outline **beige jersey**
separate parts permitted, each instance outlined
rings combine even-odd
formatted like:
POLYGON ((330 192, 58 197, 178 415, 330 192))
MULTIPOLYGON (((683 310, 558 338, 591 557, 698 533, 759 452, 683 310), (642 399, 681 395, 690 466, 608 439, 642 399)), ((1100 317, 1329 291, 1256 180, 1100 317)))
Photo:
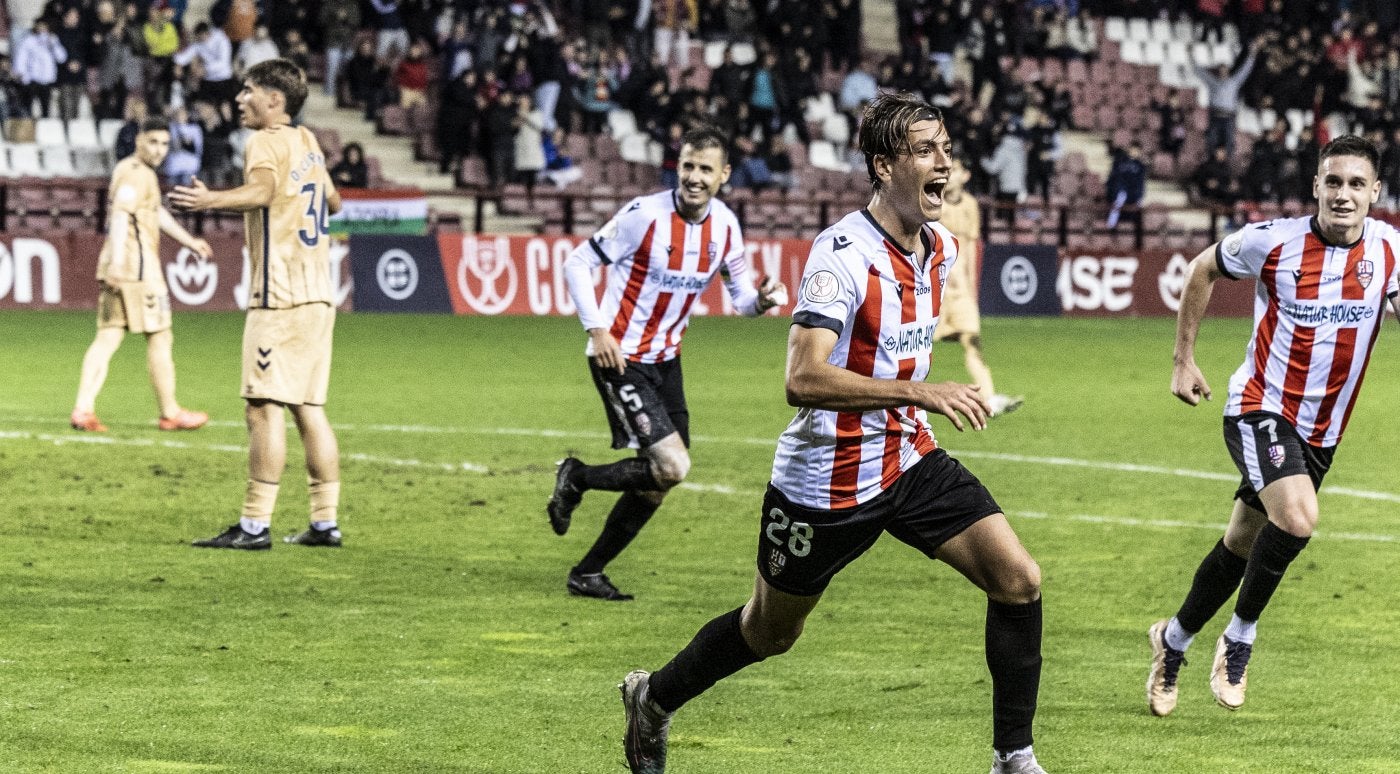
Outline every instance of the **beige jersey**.
POLYGON ((119 218, 126 221, 127 227, 120 265, 113 263, 114 246, 110 238, 105 241, 99 257, 97 278, 113 285, 132 282, 144 282, 156 288, 165 289, 165 282, 159 255, 159 213, 161 206, 161 193, 156 172, 134 155, 120 160, 115 166, 109 188, 109 235, 112 221, 119 218))
POLYGON ((962 255, 960 260, 954 265, 945 290, 945 300, 950 296, 971 295, 974 299, 977 294, 977 273, 979 268, 977 243, 980 239, 980 207, 974 196, 965 192, 956 204, 947 200, 943 202, 940 223, 950 230, 959 241, 962 255))
POLYGON ((276 190, 270 206, 245 212, 245 229, 250 265, 249 308, 288 308, 310 303, 334 303, 329 270, 328 197, 334 190, 326 169, 324 156, 313 134, 304 127, 280 126, 257 131, 249 138, 245 150, 245 181, 258 169, 268 169, 274 174, 276 190))

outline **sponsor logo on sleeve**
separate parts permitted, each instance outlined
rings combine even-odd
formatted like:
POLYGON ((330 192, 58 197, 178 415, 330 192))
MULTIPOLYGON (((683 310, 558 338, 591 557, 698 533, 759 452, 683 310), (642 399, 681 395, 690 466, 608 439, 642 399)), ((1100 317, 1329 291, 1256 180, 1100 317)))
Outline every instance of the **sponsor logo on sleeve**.
POLYGON ((1222 251, 1227 255, 1233 258, 1238 257, 1242 249, 1244 235, 1242 231, 1238 231, 1226 237, 1222 244, 1222 251))
POLYGON ((816 304, 824 304, 833 301, 836 297, 839 290, 839 283, 836 276, 832 271, 823 269, 816 272, 807 279, 803 289, 804 297, 809 301, 816 304))

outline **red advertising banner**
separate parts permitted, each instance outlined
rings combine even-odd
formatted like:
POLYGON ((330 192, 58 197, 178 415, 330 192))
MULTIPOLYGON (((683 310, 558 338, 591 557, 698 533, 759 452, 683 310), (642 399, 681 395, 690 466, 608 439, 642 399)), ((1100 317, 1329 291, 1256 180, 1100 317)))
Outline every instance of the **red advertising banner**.
MULTIPOLYGON (((95 274, 104 235, 85 232, 40 232, 32 234, 0 233, 0 309, 95 309, 98 290, 95 274)), ((205 259, 168 238, 161 239, 162 265, 175 311, 199 310, 228 311, 247 308, 248 259, 242 234, 216 233, 205 236, 213 250, 213 258, 205 259)), ((341 309, 348 309, 351 291, 347 244, 333 240, 329 268, 338 279, 338 301, 341 309)))
MULTIPOLYGON (((509 236, 466 234, 439 234, 437 238, 442 266, 454 311, 458 314, 574 315, 576 310, 568 292, 562 268, 564 260, 585 237, 555 236, 509 236)), ((754 283, 764 275, 776 277, 787 285, 793 298, 811 244, 809 240, 785 239, 749 241, 746 246, 754 283)), ((730 299, 719 281, 711 283, 691 309, 695 315, 734 314, 730 299)), ((791 314, 791 305, 768 313, 774 315, 791 314)), ((595 279, 595 288, 602 288, 602 272, 595 279)))
MULTIPOLYGON (((1179 251, 1154 250, 1101 253, 1062 250, 1056 288, 1064 314, 1068 316, 1176 316, 1191 256, 1179 251)), ((1214 284, 1209 310, 1211 314, 1225 316, 1252 316, 1255 282, 1248 278, 1235 281, 1223 279, 1214 284)))

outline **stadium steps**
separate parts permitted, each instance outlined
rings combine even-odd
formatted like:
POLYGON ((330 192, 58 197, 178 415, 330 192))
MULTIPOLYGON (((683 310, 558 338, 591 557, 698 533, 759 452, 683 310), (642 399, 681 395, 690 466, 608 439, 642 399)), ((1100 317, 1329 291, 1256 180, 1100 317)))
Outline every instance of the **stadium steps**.
MULTIPOLYGON (((333 127, 340 135, 342 145, 357 141, 364 149, 367 157, 378 158, 384 179, 395 185, 416 187, 430 193, 451 191, 454 186, 451 174, 438 174, 436 162, 415 161, 412 138, 408 136, 389 136, 377 134, 374 125, 364 120, 360 110, 337 108, 333 99, 323 94, 318 85, 314 83, 303 112, 306 124, 318 127, 333 127)), ((475 215, 475 199, 466 195, 428 195, 430 211, 447 214, 460 220, 464 229, 471 230, 475 215)), ((498 214, 494 205, 488 201, 485 208, 485 231, 501 233, 532 233, 538 230, 541 218, 533 216, 507 216, 498 214)))

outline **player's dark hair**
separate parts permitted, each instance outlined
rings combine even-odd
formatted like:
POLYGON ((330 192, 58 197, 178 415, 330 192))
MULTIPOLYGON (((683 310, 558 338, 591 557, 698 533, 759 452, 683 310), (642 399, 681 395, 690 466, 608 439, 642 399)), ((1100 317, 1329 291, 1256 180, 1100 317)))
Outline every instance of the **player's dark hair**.
POLYGON ((144 133, 154 131, 169 131, 169 126, 168 122, 160 118, 146 118, 140 125, 140 133, 144 133))
POLYGON ((1337 156, 1353 156, 1366 159, 1371 165, 1375 173, 1379 174, 1380 154, 1376 146, 1371 142, 1362 137, 1354 135, 1342 135, 1328 142, 1320 151, 1318 161, 1319 165, 1327 158, 1337 156))
POLYGON ((922 121, 943 121, 941 111, 915 94, 904 92, 885 91, 880 93, 866 106, 858 131, 858 144, 866 163, 868 177, 874 190, 879 190, 881 185, 874 168, 874 157, 879 156, 894 159, 911 152, 908 139, 909 130, 916 123, 922 121))
POLYGON ((725 133, 713 125, 703 124, 692 127, 686 131, 681 138, 682 146, 688 145, 695 150, 704 150, 710 148, 718 148, 721 153, 723 163, 728 163, 728 150, 729 140, 725 133))
POLYGON ((284 95, 287 115, 294 118, 301 110, 306 100, 308 91, 306 76, 299 66, 287 59, 277 58, 261 62, 247 69, 244 74, 244 81, 264 89, 278 91, 284 95))

